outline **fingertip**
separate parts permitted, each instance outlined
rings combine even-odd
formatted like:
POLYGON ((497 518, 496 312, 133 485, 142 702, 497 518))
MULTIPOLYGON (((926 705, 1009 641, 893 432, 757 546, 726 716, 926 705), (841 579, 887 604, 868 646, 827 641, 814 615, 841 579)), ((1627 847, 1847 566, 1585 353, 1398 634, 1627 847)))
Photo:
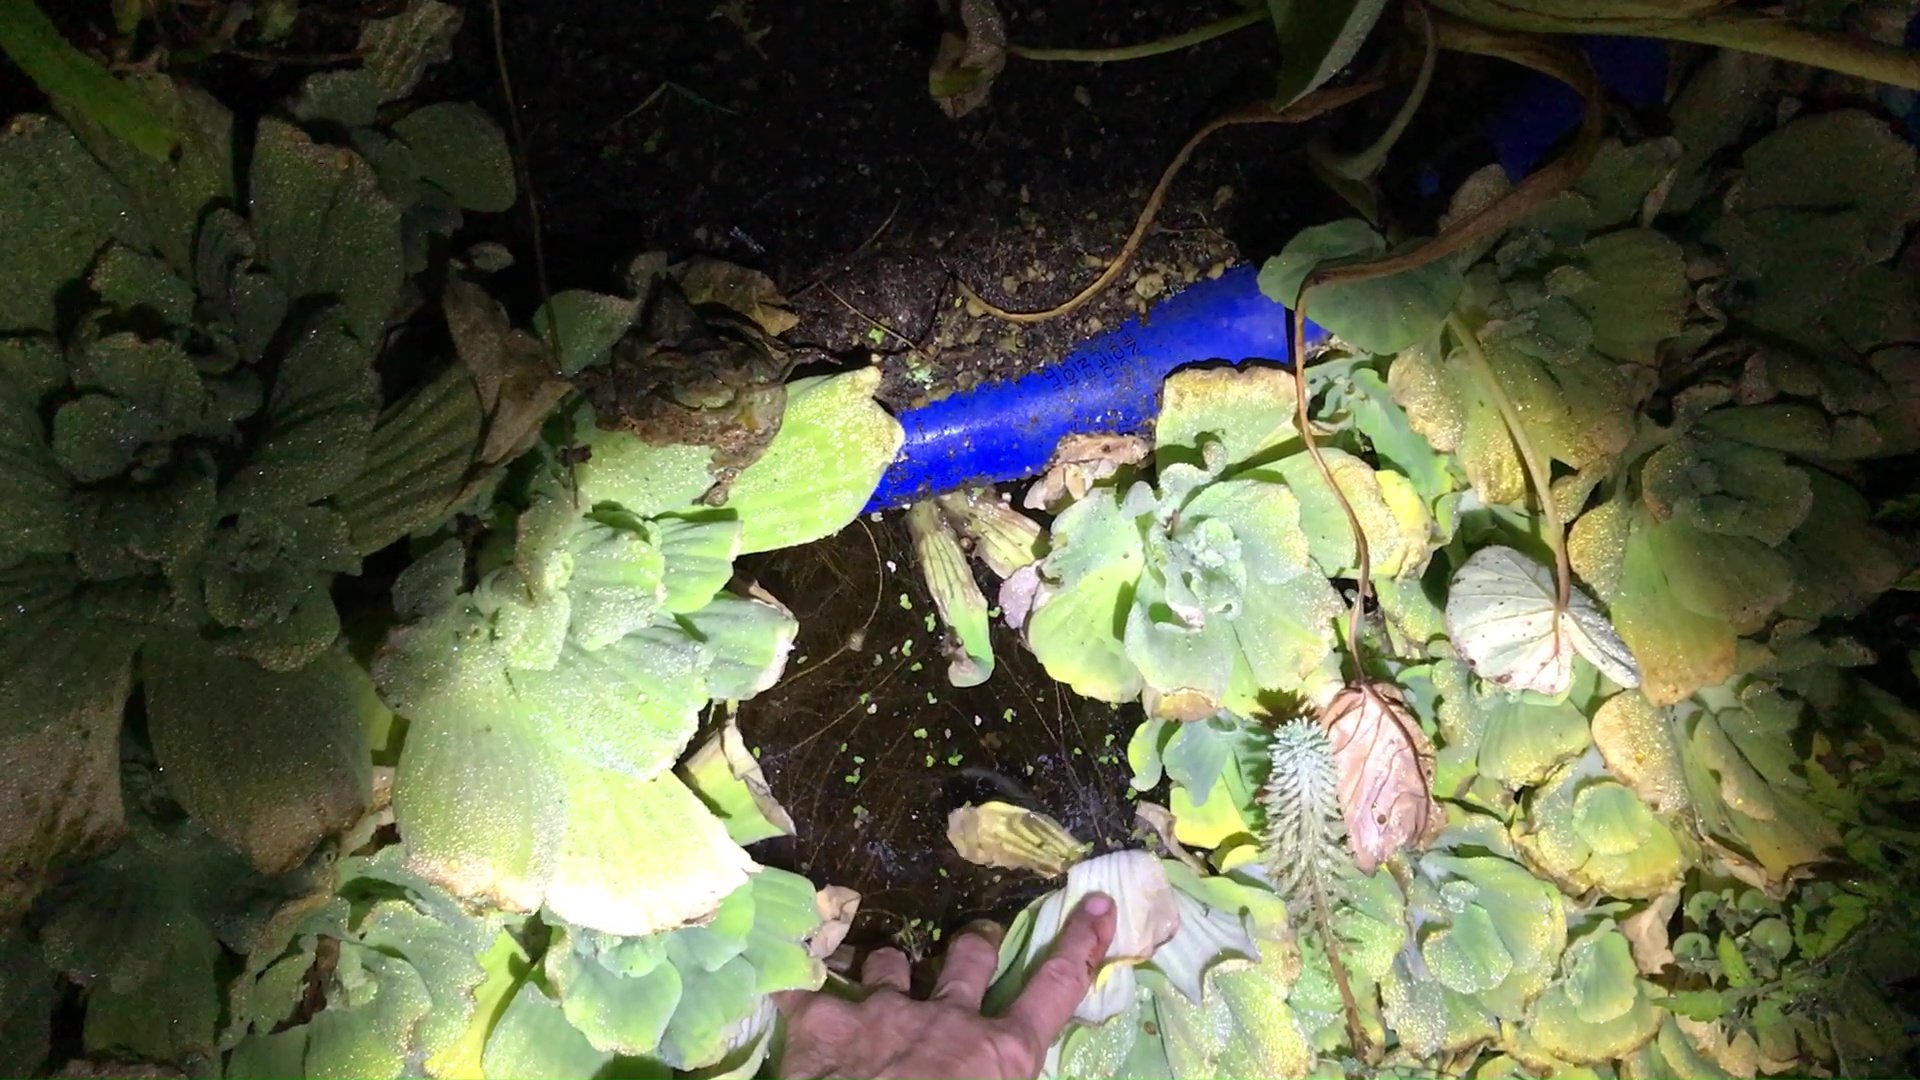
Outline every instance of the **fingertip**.
POLYGON ((1005 938, 1005 927, 999 923, 989 919, 977 919, 963 927, 956 936, 956 940, 961 937, 972 936, 982 938, 997 952, 1005 938))
POLYGON ((1095 941, 1094 951, 1103 955, 1116 931, 1117 913, 1115 902, 1111 897, 1100 893, 1090 893, 1082 901, 1079 908, 1081 915, 1090 922, 1095 941))

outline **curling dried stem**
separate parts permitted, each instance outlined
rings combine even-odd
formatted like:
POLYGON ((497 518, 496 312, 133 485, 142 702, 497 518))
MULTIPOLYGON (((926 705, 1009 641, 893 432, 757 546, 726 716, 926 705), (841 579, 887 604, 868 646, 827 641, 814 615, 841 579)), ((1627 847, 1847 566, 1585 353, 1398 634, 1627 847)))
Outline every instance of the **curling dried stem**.
MULTIPOLYGON (((1458 313, 1450 314, 1447 325, 1482 381, 1489 396, 1500 413, 1541 505, 1544 532, 1555 558, 1556 588, 1556 615, 1565 612, 1570 598, 1571 574, 1564 527, 1557 503, 1552 494, 1550 472, 1546 461, 1532 443, 1516 406, 1505 389, 1473 330, 1458 313)), ((1556 617, 1554 624, 1556 650, 1560 644, 1561 620, 1556 617)))
POLYGON ((1292 368, 1296 390, 1296 419, 1305 447, 1348 520, 1355 541, 1358 584, 1358 592, 1350 613, 1348 646, 1354 663, 1354 684, 1364 686, 1366 682, 1361 636, 1361 624, 1370 588, 1370 546, 1358 514, 1323 457, 1313 432, 1309 411, 1310 392, 1305 372, 1306 362, 1304 333, 1306 303, 1304 290, 1296 304, 1292 332, 1292 368))
MULTIPOLYGON (((1369 590, 1370 560, 1361 521, 1319 453, 1308 421, 1304 331, 1309 294, 1315 287, 1371 280, 1422 267, 1506 229, 1578 179, 1597 152, 1604 125, 1601 94, 1588 65, 1578 56, 1525 35, 1506 33, 1435 16, 1432 22, 1442 48, 1504 58, 1560 79, 1581 94, 1585 105, 1581 128, 1569 150, 1519 183, 1503 198, 1451 225, 1426 242, 1397 255, 1370 261, 1315 269, 1302 282, 1294 313, 1293 353, 1298 415, 1304 443, 1346 514, 1354 534, 1360 578, 1358 596, 1351 614, 1349 647, 1353 654, 1357 683, 1365 685, 1360 626, 1369 590)), ((1547 532, 1556 557, 1557 611, 1564 612, 1570 595, 1570 570, 1558 513, 1548 483, 1550 479, 1521 426, 1517 411, 1497 382, 1475 338, 1456 314, 1448 320, 1483 370, 1541 499, 1547 532)), ((1556 647, 1560 621, 1555 619, 1556 647)))
POLYGON ((1163 172, 1122 248, 1099 277, 1070 299, 1052 308, 1034 312, 1013 312, 989 302, 963 281, 957 281, 958 287, 970 302, 999 319, 1018 324, 1037 324, 1068 315, 1085 305, 1119 278, 1145 239, 1174 180, 1200 144, 1215 132, 1233 125, 1270 122, 1300 123, 1355 101, 1381 88, 1383 82, 1375 78, 1344 87, 1317 91, 1281 109, 1267 102, 1235 110, 1206 123, 1187 140, 1163 172))
POLYGON ((1179 35, 1142 44, 1107 48, 1043 48, 1008 45, 1007 52, 1011 55, 1035 61, 1102 63, 1146 58, 1182 50, 1248 27, 1268 21, 1271 17, 1267 8, 1262 6, 1217 21, 1179 35))

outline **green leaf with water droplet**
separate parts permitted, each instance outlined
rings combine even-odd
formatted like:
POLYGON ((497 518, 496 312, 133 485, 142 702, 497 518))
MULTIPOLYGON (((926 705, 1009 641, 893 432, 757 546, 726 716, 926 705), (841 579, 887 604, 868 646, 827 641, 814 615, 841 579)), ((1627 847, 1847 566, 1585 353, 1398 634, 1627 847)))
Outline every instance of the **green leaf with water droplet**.
POLYGON ((825 973, 821 963, 808 955, 803 939, 820 925, 814 890, 806 879, 779 870, 762 870, 730 893, 706 923, 642 938, 625 938, 583 930, 564 930, 548 951, 544 969, 568 1019, 597 1048, 622 1054, 654 1056, 678 1068, 701 1069, 720 1061, 769 993, 817 987, 825 973))
POLYGON ((1681 332, 1692 303, 1692 287, 1687 278, 1684 253, 1679 243, 1655 229, 1625 229, 1593 237, 1579 248, 1574 264, 1587 274, 1590 284, 1573 295, 1571 301, 1591 323, 1594 350, 1610 357, 1643 364, 1653 362, 1657 345, 1681 332))
POLYGON ((1569 701, 1549 701, 1529 693, 1488 692, 1484 686, 1475 690, 1474 702, 1484 719, 1480 734, 1478 762, 1481 773, 1514 790, 1532 787, 1547 777, 1556 767, 1586 751, 1589 742, 1587 718, 1569 701))
POLYGON ((1504 946, 1489 914, 1481 907, 1471 907, 1456 915, 1450 925, 1433 932, 1424 941, 1422 950, 1430 970, 1445 986, 1464 994, 1476 994, 1493 988, 1506 978, 1513 968, 1513 959, 1504 946))
POLYGON ((463 367, 451 367, 392 407, 371 433, 362 470, 336 490, 329 502, 351 526, 354 550, 363 554, 375 552, 398 538, 441 523, 484 475, 480 452, 486 419, 471 376, 463 367))
POLYGON ((1686 865, 1673 831, 1647 808, 1632 791, 1603 775, 1597 752, 1565 765, 1529 802, 1526 826, 1515 833, 1514 840, 1554 879, 1577 893, 1596 887, 1616 897, 1645 898, 1660 894, 1677 879, 1686 865))
POLYGON ((50 1019, 57 1001, 58 982, 53 971, 45 965, 37 943, 30 943, 18 930, 10 929, 0 935, 0 1070, 25 1075, 39 1072, 51 1047, 52 1026, 50 1019))
POLYGON ((408 146, 423 181, 439 189, 460 208, 488 213, 500 213, 512 207, 517 197, 513 160, 501 129, 484 110, 471 102, 439 102, 414 110, 393 123, 392 134, 408 146))
POLYGON ((704 607, 684 618, 712 657, 707 672, 707 692, 716 700, 744 700, 770 688, 781 677, 800 626, 789 611, 771 598, 745 598, 722 592, 704 607))
MULTIPOLYGON (((1385 355, 1397 353, 1437 332, 1461 291, 1462 279, 1452 258, 1443 258, 1423 266, 1374 279, 1318 286, 1305 298, 1307 317, 1363 352, 1385 355)), ((1320 266, 1379 258, 1387 253, 1387 243, 1365 220, 1354 218, 1300 230, 1260 271, 1260 288, 1266 296, 1291 308, 1298 302, 1300 285, 1320 266)))
MULTIPOLYGON (((581 290, 567 290, 557 293, 535 313, 530 327, 558 353, 561 374, 569 376, 608 361, 614 345, 632 328, 638 307, 638 300, 581 290), (553 337, 556 324, 559 337, 553 337)), ((652 507, 633 507, 638 512, 650 512, 652 507)))
POLYGON ((381 106, 410 96, 429 67, 446 58, 464 15, 458 7, 432 0, 409 3, 393 17, 367 20, 363 25, 354 53, 360 62, 352 67, 322 72, 308 77, 288 106, 304 122, 330 122, 348 127, 364 127, 374 124, 381 106))
POLYGON ((1785 880, 1796 868, 1826 859, 1841 840, 1834 823, 1819 812, 1809 798, 1792 740, 1800 720, 1801 704, 1776 690, 1739 694, 1729 685, 1702 692, 1707 709, 1685 716, 1680 727, 1689 791, 1704 831, 1746 850, 1774 879, 1785 880))
POLYGON ((242 951, 251 947, 262 918, 248 903, 266 899, 262 887, 290 900, 303 885, 285 878, 277 887, 252 874, 245 862, 190 821, 160 822, 135 814, 127 841, 102 858, 78 866, 50 897, 39 938, 48 964, 68 977, 86 977, 91 984, 84 1034, 87 1051, 94 1054, 172 1060, 213 1053, 223 985, 221 936, 242 951))
POLYGON ((1637 973, 1627 940, 1619 933, 1606 933, 1583 943, 1570 954, 1566 983, 1567 993, 1581 1022, 1600 1024, 1619 1018, 1635 1005, 1637 973))
POLYGON ((338 491, 362 470, 379 407, 379 385, 373 369, 374 349, 335 327, 315 327, 299 335, 289 348, 272 382, 264 414, 264 431, 251 448, 245 465, 222 489, 222 507, 229 513, 285 506, 304 506, 338 491))
POLYGON ((268 118, 258 127, 249 177, 250 218, 262 260, 291 298, 325 297, 339 302, 345 328, 369 349, 380 342, 398 296, 403 277, 398 209, 381 193, 378 180, 368 163, 345 149, 318 143, 294 125, 268 118))
POLYGON ((69 566, 34 560, 0 571, 0 760, 36 762, 35 768, 12 768, 0 773, 0 859, 15 869, 0 887, 0 913, 23 913, 46 882, 47 871, 66 855, 108 842, 123 829, 118 735, 132 679, 131 660, 146 628, 126 617, 137 613, 140 599, 157 608, 160 595, 122 585, 81 585, 69 566))
POLYGON ((51 117, 27 115, 14 119, 0 135, 0 229, 8 238, 8 257, 0 267, 0 331, 55 329, 55 297, 63 287, 80 279, 100 248, 114 235, 131 242, 138 232, 128 227, 123 198, 112 179, 65 126, 51 117))
POLYGON ((294 672, 272 673, 246 661, 220 657, 195 637, 173 633, 156 638, 142 649, 145 697, 154 749, 174 797, 214 835, 244 854, 264 873, 281 873, 299 864, 321 839, 358 821, 371 796, 370 758, 362 718, 368 709, 378 707, 363 670, 342 652, 333 652, 294 672))
POLYGON ((1481 1007, 1498 1020, 1515 1021, 1551 981, 1566 940, 1565 901, 1558 890, 1515 862, 1494 856, 1457 856, 1434 852, 1422 857, 1422 865, 1440 884, 1455 911, 1450 928, 1432 932, 1422 942, 1423 955, 1435 978, 1452 991, 1474 996, 1481 1007))
POLYGON ((1528 1050, 1538 1050, 1575 1064, 1590 1064, 1624 1056, 1655 1036, 1665 1014, 1657 1003, 1651 985, 1637 977, 1628 945, 1611 926, 1570 946, 1564 961, 1562 977, 1539 998, 1515 1039, 1516 1052, 1526 1058, 1528 1050))
POLYGON ((869 500, 905 436, 898 422, 872 399, 881 377, 876 367, 837 374, 800 379, 788 384, 786 408, 779 432, 763 455, 734 479, 724 506, 738 512, 743 525, 742 553, 750 553, 791 546, 828 536, 850 523, 869 500))
POLYGON ((1808 516, 1779 549, 1791 568, 1792 591, 1780 605, 1780 613, 1797 619, 1811 619, 1855 615, 1893 585, 1908 568, 1908 560, 1895 538, 1874 523, 1868 501, 1851 485, 1824 470, 1808 470, 1814 502, 1808 516))
POLYGON ((1439 452, 1424 434, 1414 428, 1407 412, 1393 397, 1385 380, 1372 368, 1356 367, 1345 377, 1354 390, 1343 399, 1355 426, 1365 437, 1382 462, 1405 474, 1437 513, 1439 500, 1445 495, 1459 489, 1462 479, 1452 458, 1439 452))
MULTIPOLYGON (((775 603, 723 593, 687 614, 674 615, 660 606, 671 571, 662 567, 686 545, 665 546, 660 527, 618 509, 582 514, 557 484, 536 486, 535 500, 516 528, 517 550, 470 591, 457 591, 462 560, 457 545, 418 561, 396 584, 396 607, 415 619, 395 632, 374 666, 383 695, 412 725, 395 784, 395 807, 419 870, 462 895, 482 897, 510 910, 529 910, 543 901, 557 914, 586 926, 638 935, 702 916, 752 865, 721 824, 668 770, 686 746, 710 697, 749 697, 778 676, 797 627, 775 603), (468 794, 478 786, 495 794, 486 813, 474 813, 468 794)), ((695 561, 689 580, 715 580, 710 552, 695 561)))

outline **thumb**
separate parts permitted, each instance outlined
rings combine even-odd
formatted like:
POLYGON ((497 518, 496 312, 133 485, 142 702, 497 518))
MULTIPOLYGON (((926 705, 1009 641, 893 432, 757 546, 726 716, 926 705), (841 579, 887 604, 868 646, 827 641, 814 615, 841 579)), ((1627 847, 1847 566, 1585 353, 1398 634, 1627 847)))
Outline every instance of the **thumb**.
POLYGON ((1100 893, 1089 894, 1068 918, 1054 944, 1052 955, 1040 966, 1004 1017, 1041 1055, 1058 1036, 1090 989, 1115 931, 1116 917, 1113 900, 1100 893))

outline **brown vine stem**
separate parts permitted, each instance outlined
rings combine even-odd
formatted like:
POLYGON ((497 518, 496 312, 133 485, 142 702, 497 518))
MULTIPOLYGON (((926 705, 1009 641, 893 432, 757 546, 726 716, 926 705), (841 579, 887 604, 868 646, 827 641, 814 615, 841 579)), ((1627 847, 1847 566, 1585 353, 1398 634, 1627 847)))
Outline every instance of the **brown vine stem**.
POLYGON ((1036 324, 1068 315, 1096 297, 1119 277, 1142 244, 1174 180, 1199 145, 1217 131, 1233 125, 1270 122, 1301 123, 1369 95, 1384 86, 1384 80, 1370 79, 1344 87, 1316 91, 1283 108, 1265 102, 1237 109, 1207 122, 1186 141, 1165 170, 1151 193, 1129 237, 1101 275, 1072 298, 1052 308, 1035 312, 1013 312, 985 300, 963 280, 956 279, 957 286, 968 300, 996 318, 1019 324, 1036 324))
POLYGON ((1464 249, 1511 226, 1548 199, 1569 187, 1586 169, 1598 149, 1604 127, 1604 99, 1587 63, 1576 55, 1527 35, 1499 31, 1433 14, 1433 24, 1441 48, 1505 59, 1555 77, 1580 92, 1585 104, 1581 127, 1571 147, 1562 156, 1523 179, 1503 198, 1448 226, 1433 238, 1400 254, 1363 262, 1315 269, 1303 282, 1300 293, 1303 300, 1312 287, 1370 280, 1417 268, 1464 249))
POLYGON ((1720 47, 1801 63, 1877 82, 1920 91, 1920 54, 1898 46, 1807 28, 1784 16, 1743 11, 1716 11, 1691 17, 1660 17, 1628 18, 1563 16, 1544 14, 1497 0, 1449 4, 1470 18, 1483 19, 1489 24, 1528 32, 1644 36, 1720 47))
POLYGON ((1306 375, 1304 326, 1306 304, 1304 288, 1293 312, 1292 343, 1292 369, 1296 391, 1296 420, 1306 449, 1346 516, 1355 541, 1358 588, 1356 599, 1350 610, 1349 633, 1349 648, 1354 664, 1354 685, 1366 687, 1367 681, 1362 657, 1361 624, 1369 590, 1370 574, 1370 547, 1360 518, 1323 456, 1313 432, 1309 411, 1310 393, 1306 375))
POLYGON ((1355 1057, 1365 1060, 1367 1048, 1366 1035, 1361 1025, 1359 1007, 1350 985, 1348 974, 1341 958, 1326 896, 1316 873, 1313 877, 1313 890, 1312 903, 1336 985, 1340 992, 1345 1012, 1349 1039, 1355 1057))
POLYGON ((1175 36, 1137 45, 1106 48, 1039 48, 1009 44, 1006 51, 1011 55, 1035 61, 1102 63, 1146 58, 1182 50, 1256 24, 1267 22, 1271 17, 1269 10, 1264 5, 1175 36))
MULTIPOLYGON (((1570 565, 1563 524, 1557 503, 1552 495, 1550 474, 1546 460, 1539 453, 1526 432, 1517 407, 1505 389, 1473 330, 1458 313, 1449 314, 1447 325, 1483 382, 1503 419, 1541 504, 1544 530, 1555 559, 1557 596, 1556 613, 1565 612, 1570 598, 1570 565)), ((1556 618, 1554 624, 1556 650, 1560 644, 1560 619, 1556 618)))
MULTIPOLYGON (((1304 443, 1346 513, 1355 538, 1360 579, 1350 624, 1350 643, 1358 686, 1366 687, 1359 630, 1369 590, 1370 558, 1360 519, 1320 454, 1308 421, 1304 341, 1305 314, 1310 292, 1315 287, 1370 280, 1421 267, 1504 230, 1579 178, 1597 152, 1604 125, 1603 99, 1588 64, 1576 55, 1526 35, 1503 32, 1434 15, 1433 25, 1442 48, 1504 58, 1557 78, 1581 93, 1585 106, 1581 128, 1571 147, 1556 160, 1522 180, 1503 198, 1448 226, 1432 239, 1397 255, 1364 262, 1315 269, 1304 278, 1294 310, 1293 351, 1298 415, 1304 443)), ((1570 594, 1570 570, 1550 488, 1534 466, 1538 464, 1512 403, 1495 380, 1494 395, 1538 490, 1556 555, 1557 614, 1565 611, 1570 594)), ((1496 378, 1469 330, 1464 339, 1489 380, 1496 378)), ((1465 327, 1456 314, 1449 324, 1465 327)), ((1554 619, 1557 648, 1560 620, 1554 619)))

